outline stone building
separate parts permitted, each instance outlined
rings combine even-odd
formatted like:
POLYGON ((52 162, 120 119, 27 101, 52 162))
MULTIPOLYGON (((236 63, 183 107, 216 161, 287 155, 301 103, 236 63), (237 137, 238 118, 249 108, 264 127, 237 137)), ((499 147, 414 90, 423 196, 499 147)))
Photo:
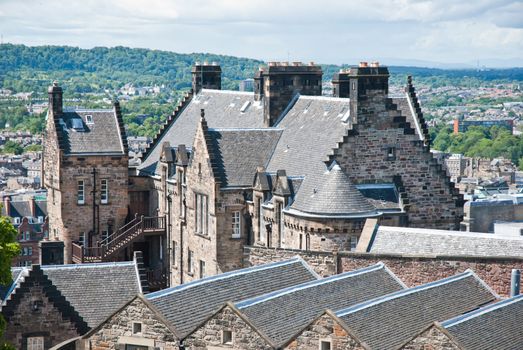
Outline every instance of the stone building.
POLYGON ((147 287, 140 257, 137 255, 134 261, 126 262, 99 264, 42 266, 36 265, 26 268, 13 268, 13 282, 1 304, 1 313, 7 322, 4 338, 18 349, 48 349, 69 339, 82 335, 100 323, 138 293, 147 292, 147 287))
MULTIPOLYGON (((483 281, 475 276, 472 272, 468 271, 464 273, 439 281, 393 293, 364 302, 336 312, 326 312, 297 333, 294 339, 287 344, 286 349, 301 349, 305 350, 326 349, 334 350, 413 349, 404 346, 436 321, 442 321, 450 317, 461 315, 496 300, 497 297, 483 281)), ((418 349, 428 349, 422 347, 418 349)), ((438 347, 433 349, 442 349, 438 347)))
POLYGON ((124 224, 129 214, 128 181, 128 161, 126 136, 118 101, 111 110, 63 109, 62 88, 55 82, 49 89, 49 109, 44 140, 43 163, 43 184, 48 191, 47 202, 50 230, 50 237, 65 242, 64 258, 66 263, 72 262, 72 243, 77 242, 80 246, 91 247, 106 238, 124 224))
POLYGON ((27 266, 40 263, 40 249, 39 242, 49 237, 49 229, 47 213, 47 204, 45 199, 37 198, 34 194, 27 197, 6 195, 3 199, 3 205, 1 209, 1 215, 10 217, 14 226, 18 232, 17 241, 20 245, 21 250, 21 254, 13 259, 12 266, 27 266))
POLYGON ((523 309, 523 295, 515 296, 443 322, 434 324, 407 344, 403 349, 414 350, 420 350, 429 348, 449 350, 455 350, 518 349, 523 348, 523 339, 521 335, 523 331, 522 315, 523 309))
POLYGON ((304 327, 316 318, 318 314, 329 308, 340 309, 395 292, 406 288, 402 282, 398 279, 382 264, 377 264, 369 267, 290 287, 273 293, 255 297, 226 305, 219 311, 210 317, 184 340, 184 345, 190 349, 211 349, 217 346, 227 346, 236 349, 281 349, 304 327), (223 334, 231 334, 224 338, 223 334))
POLYGON ((321 67, 311 64, 270 63, 256 74, 254 93, 219 90, 218 78, 221 71, 216 65, 199 65, 193 69, 193 88, 180 103, 144 154, 141 163, 130 178, 129 192, 131 211, 167 217, 168 231, 162 254, 170 272, 170 284, 180 284, 202 276, 218 274, 242 266, 242 248, 247 245, 324 250, 354 250, 366 219, 375 218, 388 225, 452 229, 458 227, 463 214, 463 200, 444 170, 430 152, 428 134, 415 91, 409 78, 404 97, 392 98, 388 96, 388 70, 377 63, 350 68, 338 82, 337 97, 321 97, 321 67))
POLYGON ((178 349, 183 340, 203 322, 215 313, 228 301, 237 301, 261 295, 304 283, 317 280, 317 275, 299 258, 294 258, 282 262, 278 262, 204 278, 200 280, 134 298, 80 339, 76 345, 81 349, 118 348, 123 345, 148 346, 164 347, 164 349, 178 349))

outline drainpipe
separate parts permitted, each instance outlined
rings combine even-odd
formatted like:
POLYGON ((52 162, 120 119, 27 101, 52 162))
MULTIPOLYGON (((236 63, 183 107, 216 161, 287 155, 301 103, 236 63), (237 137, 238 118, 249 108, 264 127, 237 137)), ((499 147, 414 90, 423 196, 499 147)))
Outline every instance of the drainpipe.
MULTIPOLYGON (((169 238, 171 235, 171 216, 172 198, 170 194, 167 197, 168 206, 167 207, 167 225, 166 238, 169 238)), ((168 268, 169 274, 169 286, 171 283, 171 275, 172 277, 171 266, 172 262, 171 261, 171 256, 173 247, 171 246, 172 242, 172 239, 166 239, 167 241, 167 246, 171 248, 168 249, 168 255, 165 260, 166 260, 167 270, 168 268)))

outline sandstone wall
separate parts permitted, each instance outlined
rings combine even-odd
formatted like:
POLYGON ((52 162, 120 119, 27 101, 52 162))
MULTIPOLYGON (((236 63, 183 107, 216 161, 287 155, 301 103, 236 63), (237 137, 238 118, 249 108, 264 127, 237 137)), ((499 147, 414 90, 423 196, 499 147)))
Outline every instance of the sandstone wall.
POLYGON ((453 342, 440 330, 434 327, 432 327, 427 330, 411 341, 402 347, 401 350, 425 350, 429 349, 448 350, 460 350, 460 348, 453 342))

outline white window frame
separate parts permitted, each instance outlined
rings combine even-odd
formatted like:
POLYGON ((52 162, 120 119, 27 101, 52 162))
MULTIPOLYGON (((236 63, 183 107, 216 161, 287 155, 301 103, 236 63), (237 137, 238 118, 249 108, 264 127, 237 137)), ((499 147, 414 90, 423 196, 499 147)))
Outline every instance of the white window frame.
POLYGON ((42 216, 38 216, 37 221, 38 219, 38 223, 43 223, 44 221, 44 217, 42 216))
POLYGON ((231 237, 234 238, 240 238, 242 233, 241 226, 242 222, 241 217, 241 211, 233 211, 231 214, 232 233, 231 237))
POLYGON ((20 217, 13 217, 13 223, 16 224, 20 224, 20 217))
POLYGON ((80 244, 82 247, 85 246, 86 241, 85 243, 86 237, 85 232, 80 232, 79 236, 79 240, 78 240, 80 244))
POLYGON ((133 320, 132 325, 132 334, 135 335, 142 335, 144 332, 144 324, 141 322, 134 322, 133 320), (138 331, 135 330, 135 326, 139 326, 140 328, 140 330, 138 331))
POLYGON ((205 273, 206 267, 205 261, 201 260, 199 260, 199 270, 200 276, 198 277, 203 278, 205 277, 205 273))
POLYGON ((194 265, 193 267, 194 261, 194 252, 190 250, 188 250, 188 254, 187 261, 188 266, 187 270, 189 274, 193 274, 194 272, 194 265))
POLYGON ((38 336, 34 337, 28 337, 27 340, 27 349, 30 350, 44 350, 44 337, 42 336, 38 336))
POLYGON ((86 115, 86 124, 91 125, 95 124, 94 123, 92 116, 93 115, 86 115))
POLYGON ((85 204, 85 181, 83 180, 78 180, 77 185, 77 204, 81 205, 85 204))
POLYGON ((101 195, 101 204, 108 204, 109 200, 109 196, 108 181, 107 179, 101 179, 100 189, 101 195))
POLYGON ((350 251, 352 251, 356 250, 357 245, 359 240, 357 236, 350 236, 350 251))
POLYGON ((195 193, 195 221, 196 233, 204 235, 208 235, 208 196, 200 193, 195 193))

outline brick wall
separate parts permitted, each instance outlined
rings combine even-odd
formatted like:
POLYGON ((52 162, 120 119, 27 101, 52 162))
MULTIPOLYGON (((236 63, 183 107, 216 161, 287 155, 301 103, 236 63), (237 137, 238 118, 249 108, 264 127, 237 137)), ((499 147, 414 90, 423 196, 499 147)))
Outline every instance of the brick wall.
POLYGON ((276 261, 284 260, 299 255, 310 264, 315 271, 322 276, 326 276, 365 267, 381 261, 389 267, 406 285, 410 287, 430 282, 457 274, 467 269, 471 269, 501 296, 507 297, 510 292, 511 269, 523 269, 523 258, 483 258, 460 256, 419 257, 395 255, 383 255, 363 253, 347 252, 332 253, 326 252, 302 252, 298 250, 289 250, 273 248, 253 247, 245 247, 244 252, 244 263, 245 267, 276 261))

